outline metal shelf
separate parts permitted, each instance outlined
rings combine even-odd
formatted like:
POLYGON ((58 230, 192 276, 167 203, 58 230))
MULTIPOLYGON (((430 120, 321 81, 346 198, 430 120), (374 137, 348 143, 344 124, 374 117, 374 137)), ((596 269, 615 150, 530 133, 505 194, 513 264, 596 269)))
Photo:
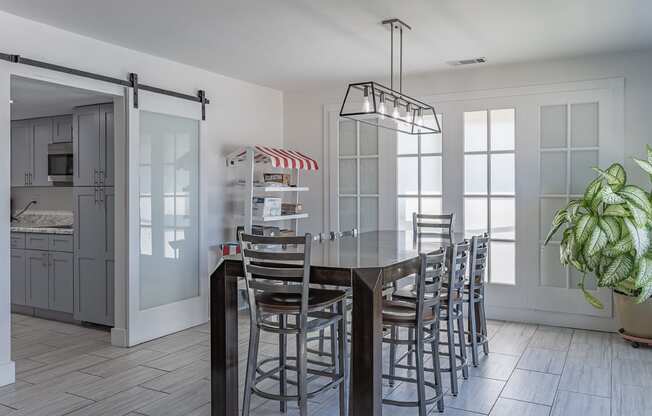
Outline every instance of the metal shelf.
POLYGON ((295 214, 275 216, 263 216, 265 217, 257 216, 252 217, 253 221, 265 222, 278 221, 292 220, 297 219, 308 218, 309 214, 307 213, 301 213, 299 214, 295 214))
POLYGON ((302 192, 309 191, 309 187, 295 187, 281 186, 283 187, 275 186, 253 186, 254 192, 264 193, 262 192, 302 192))

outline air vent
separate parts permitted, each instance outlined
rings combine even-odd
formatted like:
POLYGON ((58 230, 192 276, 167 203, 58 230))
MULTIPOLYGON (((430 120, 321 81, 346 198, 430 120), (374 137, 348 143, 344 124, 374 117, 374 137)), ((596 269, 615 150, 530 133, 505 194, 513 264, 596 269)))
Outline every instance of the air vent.
POLYGON ((454 61, 448 61, 447 63, 452 66, 468 65, 475 64, 479 64, 486 63, 486 58, 484 57, 479 57, 477 58, 465 59, 454 61))

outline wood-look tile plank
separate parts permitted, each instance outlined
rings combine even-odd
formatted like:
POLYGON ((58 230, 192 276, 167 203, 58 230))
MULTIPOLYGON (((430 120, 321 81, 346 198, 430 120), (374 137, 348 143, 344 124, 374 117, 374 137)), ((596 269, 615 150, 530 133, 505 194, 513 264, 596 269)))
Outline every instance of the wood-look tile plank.
POLYGON ((92 404, 92 401, 76 396, 64 393, 62 393, 54 397, 52 397, 46 402, 41 401, 32 406, 28 406, 9 414, 12 416, 57 416, 66 415, 78 409, 81 409, 92 404))
POLYGON ((110 376, 106 378, 102 378, 91 383, 69 390, 69 392, 82 397, 96 401, 100 401, 121 392, 137 386, 162 375, 167 373, 165 371, 141 366, 137 366, 127 370, 110 376))
POLYGON ((611 369, 607 368, 592 367, 588 365, 580 364, 567 363, 562 374, 559 385, 559 389, 578 393, 582 393, 597 396, 606 397, 610 397, 611 393, 611 369))
POLYGON ((455 408, 479 413, 488 414, 491 409, 498 398, 506 382, 497 380, 475 377, 470 377, 464 383, 457 396, 446 396, 445 401, 446 405, 455 408))
POLYGON ((614 382, 623 385, 631 385, 647 387, 652 387, 652 362, 634 359, 614 359, 612 365, 614 382))
POLYGON ((586 343, 572 342, 568 351, 567 362, 575 364, 583 364, 595 367, 606 368, 611 368, 612 355, 611 344, 597 343, 592 344, 586 343))
POLYGON ((0 405, 0 416, 6 416, 15 411, 16 410, 11 408, 3 405, 0 405))
POLYGON ((140 387, 136 387, 117 394, 106 399, 76 411, 69 414, 69 416, 112 416, 123 415, 135 411, 167 396, 165 393, 158 392, 140 387))
POLYGON ((506 381, 510 376, 518 361, 519 360, 517 356, 495 353, 491 353, 488 355, 481 355, 479 358, 479 367, 470 367, 470 374, 476 377, 480 377, 506 381))
POLYGON ((149 416, 164 416, 185 415, 201 407, 210 402, 210 382, 205 380, 201 380, 189 384, 176 392, 148 405, 138 409, 138 413, 142 413, 149 416))
POLYGON ((29 385, 23 388, 17 389, 16 391, 0 396, 0 403, 15 408, 20 409, 28 407, 32 407, 39 403, 46 403, 51 399, 73 390, 78 387, 89 384, 101 379, 100 377, 94 376, 79 372, 73 372, 58 377, 53 381, 35 385, 29 385))
POLYGON ((516 369, 501 394, 501 397, 552 406, 560 377, 561 376, 526 370, 516 369))
POLYGON ((611 416, 632 416, 649 415, 652 408, 652 396, 648 387, 614 384, 612 391, 611 408, 611 416))
POLYGON ((171 353, 185 349, 196 344, 198 344, 209 339, 209 335, 208 334, 196 331, 189 332, 182 332, 170 335, 163 338, 151 341, 145 344, 145 348, 166 353, 171 353))
POLYGON ((142 350, 138 350, 111 360, 106 360, 96 365, 84 369, 83 371, 87 373, 103 377, 108 377, 120 373, 129 369, 156 359, 162 357, 165 353, 144 349, 142 350))
POLYGON ((210 348, 197 344, 185 349, 169 354, 157 359, 147 362, 147 366, 167 371, 173 371, 199 360, 205 360, 210 358, 210 348))
POLYGON ((564 328, 545 326, 539 326, 533 335, 529 347, 550 349, 560 351, 567 351, 570 345, 573 334, 573 330, 568 328, 564 328))
POLYGON ((86 340, 82 337, 76 344, 59 348, 30 357, 31 359, 50 364, 63 361, 71 358, 78 357, 79 355, 91 353, 96 350, 103 347, 103 343, 93 340, 86 340))
POLYGON ((209 377, 210 375, 210 364, 204 361, 200 361, 161 376, 143 384, 143 387, 167 393, 173 393, 181 389, 186 385, 209 377))
POLYGON ((602 397, 592 396, 584 394, 565 391, 560 390, 556 397, 551 416, 583 415, 598 416, 610 416, 611 410, 611 403, 610 399, 602 397))
POLYGON ((39 343, 27 343, 21 346, 21 343, 12 341, 12 359, 14 360, 24 358, 29 358, 52 351, 56 349, 56 347, 50 345, 39 343))
POLYGON ((538 326, 534 325, 518 323, 505 323, 491 340, 490 347, 491 352, 496 352, 500 353, 520 356, 527 347, 538 326))
POLYGON ((32 360, 27 358, 15 359, 15 373, 17 377, 22 375, 27 372, 46 365, 46 363, 32 360))
POLYGON ((47 365, 30 371, 20 377, 26 381, 35 384, 41 383, 53 380, 66 374, 92 366, 107 360, 103 359, 105 358, 89 355, 82 355, 60 362, 47 365))
POLYGON ((489 416, 548 416, 550 412, 551 408, 548 406, 509 399, 501 397, 497 401, 490 413, 489 416))
POLYGON ((540 348, 528 347, 521 357, 518 363, 517 368, 521 369, 541 372, 555 374, 561 374, 564 367, 566 356, 566 352, 540 348))

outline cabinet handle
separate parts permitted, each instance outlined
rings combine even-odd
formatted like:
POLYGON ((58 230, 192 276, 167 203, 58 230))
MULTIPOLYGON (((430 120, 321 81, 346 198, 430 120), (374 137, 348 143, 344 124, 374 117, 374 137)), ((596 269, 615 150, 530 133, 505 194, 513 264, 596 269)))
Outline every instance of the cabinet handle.
POLYGON ((104 171, 105 170, 101 169, 99 171, 99 180, 100 186, 103 186, 104 184, 105 176, 104 171))
POLYGON ((25 172, 24 177, 24 184, 27 185, 28 185, 27 176, 28 175, 27 172, 25 172))
POLYGON ((29 176, 29 185, 30 185, 34 184, 32 182, 32 177, 33 175, 30 171, 29 176))
POLYGON ((96 169, 94 169, 94 185, 97 185, 98 183, 98 170, 96 169))

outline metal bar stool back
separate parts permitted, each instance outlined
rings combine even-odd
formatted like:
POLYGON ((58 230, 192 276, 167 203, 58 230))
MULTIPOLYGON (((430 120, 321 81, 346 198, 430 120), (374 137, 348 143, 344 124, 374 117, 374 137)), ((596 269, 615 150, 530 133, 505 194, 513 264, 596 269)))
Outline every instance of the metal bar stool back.
POLYGON ((487 262, 489 239, 489 235, 485 233, 481 235, 473 236, 471 242, 471 249, 469 273, 469 279, 467 291, 469 331, 469 337, 472 349, 472 361, 474 366, 479 366, 479 346, 483 346, 483 351, 485 355, 489 353, 485 309, 484 301, 485 297, 485 273, 487 262))
POLYGON ((298 401, 299 415, 304 416, 308 414, 308 399, 339 385, 340 393, 340 414, 346 414, 345 388, 347 343, 344 321, 345 311, 345 293, 337 290, 313 289, 309 288, 310 272, 310 252, 312 237, 309 233, 302 237, 274 237, 240 234, 245 277, 250 313, 250 328, 249 351, 243 405, 243 415, 249 414, 252 393, 266 399, 279 401, 281 412, 286 411, 285 402, 298 401), (335 323, 338 327, 338 367, 315 362, 327 369, 308 369, 306 338, 309 332, 318 331, 335 323), (279 356, 258 361, 258 351, 261 331, 279 334, 279 356), (331 380, 313 391, 308 391, 308 373, 316 377, 325 377, 331 380), (269 379, 279 381, 279 394, 272 393, 259 387, 260 383, 269 379), (287 335, 296 335, 296 357, 286 356, 287 335), (289 394, 287 390, 288 384, 296 386, 297 394, 289 394), (296 380, 290 380, 287 376, 288 370, 296 373, 296 380), (270 369, 268 365, 275 362, 279 364, 270 369), (326 311, 334 305, 337 311, 326 311), (289 365, 287 361, 294 361, 296 366, 289 365))
POLYGON ((453 243, 453 230, 454 214, 419 214, 413 211, 413 239, 416 244, 424 238, 431 238, 440 239, 450 245, 453 243))
POLYGON ((387 398, 383 400, 383 404, 405 407, 419 407, 419 416, 425 416, 427 412, 427 406, 436 402, 440 411, 444 410, 443 392, 439 362, 439 314, 442 283, 445 267, 445 250, 441 249, 433 253, 420 255, 420 269, 416 277, 416 297, 412 299, 398 300, 385 300, 383 307, 383 324, 390 329, 390 336, 383 338, 384 343, 390 344, 390 373, 382 376, 392 384, 396 381, 416 383, 418 401, 406 401, 387 398), (403 345, 410 347, 416 352, 416 366, 400 364, 407 354, 411 354, 410 350, 402 357, 396 360, 396 347, 403 345), (424 369, 425 353, 424 346, 430 343, 433 368, 424 369), (396 368, 411 370, 416 370, 416 379, 405 376, 396 376, 396 368), (417 338, 400 339, 400 327, 407 328, 415 333, 417 338), (434 373, 434 382, 427 381, 425 377, 425 371, 434 373), (436 393, 427 398, 426 394, 426 386, 436 393))

